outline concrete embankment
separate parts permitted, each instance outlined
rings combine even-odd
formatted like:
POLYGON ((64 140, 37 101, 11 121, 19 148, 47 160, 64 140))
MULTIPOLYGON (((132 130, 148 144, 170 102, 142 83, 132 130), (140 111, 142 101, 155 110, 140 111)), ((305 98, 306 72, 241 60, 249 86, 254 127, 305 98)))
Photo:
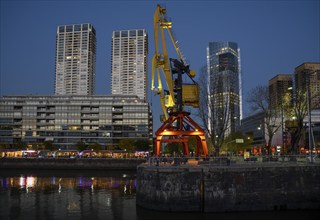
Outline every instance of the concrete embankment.
POLYGON ((155 210, 181 212, 219 212, 242 211, 256 211, 279 210, 286 209, 290 210, 301 209, 320 209, 320 165, 304 165, 290 164, 281 166, 272 164, 260 166, 261 165, 239 166, 194 166, 188 165, 170 166, 159 166, 143 164, 138 166, 137 171, 137 182, 136 201, 137 205, 146 208, 155 210))
POLYGON ((75 159, 67 158, 0 158, 0 169, 72 169, 96 169, 94 170, 105 169, 119 170, 121 169, 132 170, 136 170, 137 166, 145 162, 145 159, 133 158, 120 159, 112 158, 73 158, 75 159))

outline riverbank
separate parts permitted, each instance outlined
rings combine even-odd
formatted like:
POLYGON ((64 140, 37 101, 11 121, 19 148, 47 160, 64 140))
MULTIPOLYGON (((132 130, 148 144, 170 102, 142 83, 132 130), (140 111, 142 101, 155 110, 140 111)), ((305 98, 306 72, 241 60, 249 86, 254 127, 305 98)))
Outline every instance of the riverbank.
POLYGON ((138 165, 139 165, 147 161, 143 158, 110 158, 0 158, 0 170, 3 169, 51 169, 74 170, 132 170, 136 170, 138 165))

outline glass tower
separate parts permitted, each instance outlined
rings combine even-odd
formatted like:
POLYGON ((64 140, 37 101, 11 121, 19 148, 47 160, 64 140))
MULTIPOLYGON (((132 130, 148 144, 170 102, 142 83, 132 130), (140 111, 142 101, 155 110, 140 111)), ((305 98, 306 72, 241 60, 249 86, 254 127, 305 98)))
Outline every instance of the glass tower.
POLYGON ((56 40, 56 55, 55 78, 55 95, 94 95, 95 91, 96 51, 96 33, 94 27, 90 24, 76 24, 74 25, 66 25, 58 26, 56 40))
MULTIPOLYGON (((207 66, 208 82, 207 86, 209 103, 208 110, 211 120, 209 120, 209 128, 216 130, 225 130, 224 135, 227 135, 238 130, 240 126, 240 121, 242 117, 241 77, 240 56, 240 50, 238 47, 237 43, 225 41, 227 42, 209 42, 209 46, 207 48, 207 66), (221 129, 223 125, 224 129, 221 129)), ((220 133, 219 131, 214 133, 220 133)))
POLYGON ((112 50, 111 89, 111 94, 136 95, 143 100, 147 100, 147 92, 148 84, 147 86, 148 79, 147 66, 148 44, 148 37, 146 31, 143 29, 134 29, 136 30, 131 30, 113 31, 112 40, 112 50))

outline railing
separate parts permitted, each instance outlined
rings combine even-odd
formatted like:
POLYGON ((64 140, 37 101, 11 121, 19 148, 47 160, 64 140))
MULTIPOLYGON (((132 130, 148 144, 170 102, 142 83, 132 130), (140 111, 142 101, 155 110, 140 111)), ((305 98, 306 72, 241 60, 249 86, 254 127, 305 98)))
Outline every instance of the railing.
MULTIPOLYGON (((308 155, 285 155, 273 156, 265 155, 263 156, 253 156, 246 158, 242 156, 215 157, 157 157, 153 156, 149 157, 143 157, 117 158, 123 160, 130 159, 145 160, 144 164, 150 166, 256 166, 271 165, 279 166, 292 164, 303 165, 311 165, 313 164, 320 165, 320 160, 319 155, 314 155, 313 162, 309 159, 308 155)), ((0 155, 0 160, 29 159, 36 160, 40 160, 44 158, 32 157, 15 157, 0 155)), ((115 159, 115 158, 103 157, 90 157, 86 158, 70 158, 73 159, 77 159, 92 160, 115 159)), ((71 159, 68 157, 45 157, 45 159, 58 159, 71 159)))
POLYGON ((230 166, 261 165, 272 164, 276 165, 293 164, 320 164, 320 159, 318 155, 314 155, 313 162, 309 159, 308 155, 282 155, 276 156, 263 155, 259 156, 253 156, 246 158, 242 156, 215 157, 151 157, 147 158, 146 164, 152 166, 172 166, 183 165, 200 166, 198 165, 207 166, 230 166))

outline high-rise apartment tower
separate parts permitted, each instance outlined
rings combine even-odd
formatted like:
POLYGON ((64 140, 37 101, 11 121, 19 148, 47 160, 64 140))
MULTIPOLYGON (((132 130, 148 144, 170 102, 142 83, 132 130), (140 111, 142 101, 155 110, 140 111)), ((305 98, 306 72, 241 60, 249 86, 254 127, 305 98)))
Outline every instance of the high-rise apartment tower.
POLYGON ((311 108, 313 109, 320 108, 320 62, 305 62, 295 68, 294 78, 295 90, 306 91, 307 91, 307 86, 309 86, 311 104, 311 108))
POLYGON ((275 110, 277 109, 281 109, 281 103, 283 103, 283 97, 284 97, 286 93, 292 92, 293 80, 292 74, 279 74, 269 80, 269 89, 270 105, 271 109, 275 110))
POLYGON ((96 51, 96 33, 94 28, 91 24, 85 23, 86 24, 63 25, 57 27, 56 44, 55 88, 55 95, 94 95, 95 91, 96 51))
POLYGON ((140 99, 147 100, 147 93, 148 83, 147 61, 148 49, 148 37, 146 31, 143 29, 134 29, 136 30, 131 30, 113 31, 112 38, 112 51, 111 84, 111 93, 114 94, 133 95, 137 95, 140 99))
POLYGON ((242 117, 241 96, 241 79, 240 56, 240 50, 238 47, 237 43, 225 41, 226 42, 209 42, 209 46, 207 48, 207 62, 208 84, 208 97, 210 105, 208 110, 210 118, 210 123, 209 128, 213 130, 216 134, 223 132, 225 136, 238 130, 240 126, 240 121, 242 117))

